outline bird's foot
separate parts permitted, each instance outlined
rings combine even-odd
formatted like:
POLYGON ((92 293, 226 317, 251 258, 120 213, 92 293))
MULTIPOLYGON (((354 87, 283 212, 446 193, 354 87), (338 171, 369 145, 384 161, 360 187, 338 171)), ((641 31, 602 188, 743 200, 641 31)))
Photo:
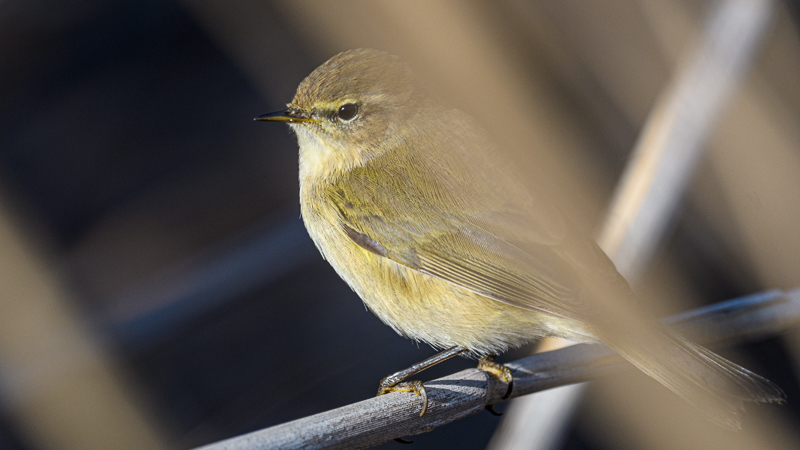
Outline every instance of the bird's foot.
MULTIPOLYGON (((428 402, 426 391, 421 381, 416 380, 396 383, 396 381, 389 379, 393 377, 390 376, 385 378, 381 381, 377 396, 385 395, 391 392, 412 392, 417 396, 422 398, 422 409, 420 413, 421 418, 427 410, 428 402)), ((404 444, 410 444, 414 442, 412 441, 401 438, 396 438, 395 441, 404 444)))
POLYGON ((485 356, 479 359, 478 369, 482 370, 493 376, 508 385, 507 392, 502 398, 507 399, 511 395, 513 388, 513 377, 511 369, 501 364, 494 362, 493 360, 495 356, 491 355, 489 356, 485 356))
POLYGON ((387 394, 391 392, 412 392, 417 396, 422 398, 422 408, 420 413, 420 417, 426 413, 428 405, 428 400, 426 391, 421 381, 413 380, 415 381, 408 381, 397 383, 391 383, 395 380, 386 380, 391 377, 387 377, 382 380, 377 394, 378 396, 387 394))

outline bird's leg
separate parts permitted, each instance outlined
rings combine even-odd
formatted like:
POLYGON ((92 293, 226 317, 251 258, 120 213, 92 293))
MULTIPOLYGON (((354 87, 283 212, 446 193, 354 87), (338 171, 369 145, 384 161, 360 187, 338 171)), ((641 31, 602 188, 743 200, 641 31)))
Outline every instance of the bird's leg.
POLYGON ((488 373, 508 385, 507 392, 502 398, 507 399, 513 391, 513 376, 509 368, 493 361, 496 355, 488 355, 479 359, 478 368, 488 373))
POLYGON ((404 392, 412 392, 416 395, 422 397, 423 401, 422 409, 420 415, 423 416, 427 410, 428 403, 425 389, 420 381, 403 381, 432 366, 455 356, 466 351, 465 347, 456 346, 438 353, 433 356, 406 369, 392 374, 382 379, 379 386, 378 396, 397 391, 404 392))

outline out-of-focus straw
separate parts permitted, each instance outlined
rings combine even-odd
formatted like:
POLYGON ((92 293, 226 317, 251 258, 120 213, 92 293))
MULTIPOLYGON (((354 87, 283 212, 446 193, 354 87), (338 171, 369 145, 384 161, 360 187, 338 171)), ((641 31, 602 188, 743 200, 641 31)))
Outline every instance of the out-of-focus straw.
MULTIPOLYGON (((628 281, 634 284, 651 260, 670 225, 720 113, 750 66, 770 22, 774 6, 772 0, 722 0, 713 9, 699 41, 688 51, 654 107, 642 131, 616 192, 598 242, 628 281)), ((550 449, 557 447, 584 389, 584 385, 571 385, 519 399, 511 404, 489 447, 493 450, 550 449)), ((551 349, 559 345, 568 345, 565 340, 548 344, 551 349)))

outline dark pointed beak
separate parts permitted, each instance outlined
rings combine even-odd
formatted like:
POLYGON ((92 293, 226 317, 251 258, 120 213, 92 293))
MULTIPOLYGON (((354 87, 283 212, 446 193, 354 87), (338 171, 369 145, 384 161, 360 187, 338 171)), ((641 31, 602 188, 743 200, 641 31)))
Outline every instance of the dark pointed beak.
POLYGON ((295 123, 313 121, 306 112, 296 109, 287 109, 266 113, 253 119, 257 121, 273 121, 295 123))

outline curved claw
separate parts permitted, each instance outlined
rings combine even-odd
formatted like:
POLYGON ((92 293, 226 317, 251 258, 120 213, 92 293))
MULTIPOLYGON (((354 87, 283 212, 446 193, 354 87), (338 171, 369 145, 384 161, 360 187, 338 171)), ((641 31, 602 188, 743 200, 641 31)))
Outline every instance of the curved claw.
POLYGON ((494 408, 494 404, 490 404, 485 406, 485 410, 486 410, 490 413, 495 416, 503 416, 503 413, 497 412, 494 408))
POLYGON ((414 441, 403 439, 405 438, 395 438, 394 440, 399 443, 404 444, 413 444, 414 441))
POLYGON ((393 392, 412 392, 417 396, 422 398, 422 409, 419 416, 421 417, 426 413, 428 406, 428 399, 426 390, 421 381, 414 380, 416 381, 401 382, 391 386, 387 386, 383 379, 382 381, 377 394, 378 396, 393 392))
POLYGON ((505 395, 501 398, 504 399, 504 400, 509 398, 513 390, 513 377, 508 383, 507 391, 505 395))

